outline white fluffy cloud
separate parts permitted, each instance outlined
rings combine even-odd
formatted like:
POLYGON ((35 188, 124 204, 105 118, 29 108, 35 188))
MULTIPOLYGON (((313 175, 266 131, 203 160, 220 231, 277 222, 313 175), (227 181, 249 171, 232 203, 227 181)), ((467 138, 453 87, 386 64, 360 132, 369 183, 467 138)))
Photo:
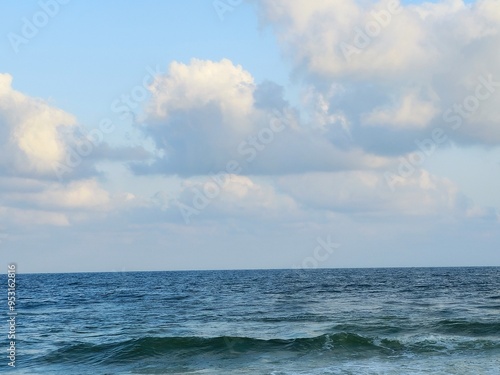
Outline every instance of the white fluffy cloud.
POLYGON ((59 109, 52 107, 42 100, 29 97, 12 88, 12 77, 8 74, 0 74, 0 139, 2 143, 0 164, 2 168, 13 174, 29 174, 49 176, 54 176, 54 165, 63 161, 67 153, 67 148, 59 133, 60 127, 76 127, 76 119, 71 115, 59 109))
POLYGON ((97 215, 102 215, 136 205, 137 201, 133 195, 125 193, 110 194, 95 178, 81 177, 87 174, 96 174, 93 170, 96 159, 114 157, 123 160, 131 152, 137 154, 136 159, 144 158, 144 150, 137 148, 109 148, 105 143, 95 147, 96 155, 91 156, 87 154, 81 157, 81 162, 72 167, 69 180, 63 183, 57 179, 57 168, 61 165, 66 165, 69 155, 76 152, 72 148, 85 137, 77 134, 79 130, 76 118, 40 99, 30 97, 12 88, 12 77, 8 74, 0 74, 0 226, 14 223, 22 225, 38 225, 67 226, 77 222, 89 220, 97 215))
POLYGON ((192 60, 190 64, 172 63, 167 74, 157 77, 151 87, 152 98, 147 107, 147 115, 143 129, 155 142, 158 152, 158 157, 153 165, 134 165, 137 173, 158 173, 188 175, 207 174, 228 170, 227 165, 233 161, 239 165, 237 173, 246 174, 279 174, 317 170, 337 170, 357 168, 379 168, 388 162, 384 158, 364 153, 360 148, 353 145, 338 145, 335 139, 329 139, 319 127, 306 125, 301 122, 299 114, 284 101, 280 87, 270 81, 256 85, 250 73, 226 60, 220 62, 192 60))
POLYGON ((83 222, 102 217, 134 207, 138 207, 143 204, 137 197, 129 193, 109 193, 96 179, 88 179, 69 182, 65 184, 48 180, 4 177, 0 185, 0 201, 4 202, 0 207, 0 223, 8 223, 11 217, 15 223, 27 225, 34 224, 62 226, 68 226, 79 222, 83 222))
MULTIPOLYGON (((281 43, 299 67, 307 68, 308 72, 329 77, 342 77, 350 75, 359 80, 370 78, 374 79, 391 80, 386 73, 391 72, 394 80, 411 73, 418 77, 429 73, 428 69, 437 66, 449 57, 458 57, 465 47, 491 37, 496 39, 499 35, 499 16, 497 0, 479 0, 471 6, 467 5, 461 0, 452 0, 403 6, 399 0, 388 0, 359 2, 352 0, 300 0, 291 2, 284 0, 257 0, 264 19, 274 27, 281 43), (351 45, 357 52, 349 56, 345 45, 351 45)), ((462 56, 469 61, 478 57, 462 56)), ((484 49, 483 53, 491 52, 484 49)))
POLYGON ((430 129, 440 126, 453 127, 459 117, 462 126, 454 128, 449 138, 462 143, 500 144, 499 115, 497 109, 500 104, 500 56, 497 49, 500 44, 500 16, 498 0, 480 0, 468 5, 461 0, 450 0, 417 4, 401 5, 398 0, 388 0, 360 2, 353 0, 304 0, 290 1, 256 0, 263 20, 273 28, 283 49, 292 61, 297 72, 329 101, 329 116, 343 116, 350 125, 352 142, 371 152, 404 154, 415 149, 414 139, 427 134, 430 129), (386 143, 388 137, 394 138, 396 142, 386 143))
POLYGON ((57 180, 57 179, 72 180, 89 177, 97 174, 95 166, 96 162, 103 160, 125 161, 132 160, 145 160, 151 156, 142 147, 110 147, 104 140, 104 133, 100 128, 88 129, 78 123, 74 116, 52 105, 46 101, 26 95, 12 88, 13 77, 8 74, 0 74, 0 174, 57 180))
POLYGON ((60 136, 59 129, 63 127, 76 127, 76 119, 71 115, 59 109, 52 107, 44 101, 26 96, 12 88, 12 77, 7 74, 0 74, 0 140, 1 144, 0 155, 0 166, 11 174, 48 176, 54 177, 54 165, 59 162, 63 162, 67 152, 65 144, 60 136))
MULTIPOLYGON (((150 88, 152 98, 149 108, 149 114, 154 118, 165 120, 187 111, 205 108, 211 105, 216 106, 222 117, 228 120, 228 126, 231 120, 239 121, 246 116, 250 116, 253 109, 253 93, 256 87, 252 76, 240 66, 236 66, 230 61, 226 59, 217 62, 193 59, 189 65, 176 62, 170 63, 169 74, 157 76, 150 88)), ((237 126, 243 129, 250 124, 239 122, 237 126)), ((231 130, 237 130, 236 124, 232 125, 231 130)))

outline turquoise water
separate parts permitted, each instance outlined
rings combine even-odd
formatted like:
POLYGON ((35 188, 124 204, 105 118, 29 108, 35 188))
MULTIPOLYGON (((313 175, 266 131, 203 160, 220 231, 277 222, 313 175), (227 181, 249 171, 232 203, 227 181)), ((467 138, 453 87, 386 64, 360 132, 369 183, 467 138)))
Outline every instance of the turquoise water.
MULTIPOLYGON (((18 311, 16 333, 17 360, 15 370, 8 367, 6 355, 0 372, 25 374, 352 374, 499 374, 500 363, 500 268, 418 268, 412 269, 360 269, 172 272, 61 274, 17 274, 18 311)), ((2 284, 7 285, 6 275, 1 275, 2 284)), ((6 337, 3 343, 7 352, 6 337)))

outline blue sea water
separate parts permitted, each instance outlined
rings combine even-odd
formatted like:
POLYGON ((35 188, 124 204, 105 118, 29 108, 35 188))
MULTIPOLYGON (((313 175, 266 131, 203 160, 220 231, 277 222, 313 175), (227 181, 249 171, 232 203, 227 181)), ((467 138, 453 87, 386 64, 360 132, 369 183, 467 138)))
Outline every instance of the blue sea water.
MULTIPOLYGON (((104 273, 52 274, 18 274, 17 281, 16 369, 8 367, 6 329, 0 372, 22 374, 361 374, 500 374, 500 268, 406 268, 402 269, 349 269, 104 273)), ((0 275, 2 286, 7 284, 6 275, 0 275)))

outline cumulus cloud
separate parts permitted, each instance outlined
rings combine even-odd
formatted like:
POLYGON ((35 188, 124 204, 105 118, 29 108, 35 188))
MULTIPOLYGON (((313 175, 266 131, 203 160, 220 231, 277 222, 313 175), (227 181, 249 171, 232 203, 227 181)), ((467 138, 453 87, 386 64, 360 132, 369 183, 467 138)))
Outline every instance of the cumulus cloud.
POLYGON ((31 97, 12 88, 13 77, 8 74, 0 74, 0 173, 11 177, 16 176, 70 181, 97 175, 96 163, 103 160, 121 161, 146 160, 151 157, 150 153, 140 146, 130 147, 112 147, 104 141, 104 134, 99 128, 88 129, 77 122, 74 116, 60 109, 41 99, 31 97))
MULTIPOLYGON (((397 79, 408 74, 425 75, 429 74, 428 68, 437 66, 450 56, 456 57, 469 45, 491 37, 498 37, 499 32, 497 4, 496 0, 480 0, 472 5, 466 5, 462 0, 451 0, 402 6, 398 0, 387 0, 362 2, 351 0, 314 0, 310 1, 302 0, 291 2, 284 0, 257 0, 263 20, 273 26, 281 43, 297 66, 305 69, 310 73, 330 78, 350 76, 359 80, 367 79, 386 80, 397 79), (349 60, 345 52, 344 44, 352 45, 357 51, 349 60), (392 72, 391 77, 387 77, 387 72, 392 72)), ((478 57, 464 56, 468 61, 478 57)))
POLYGON ((118 192, 110 193, 95 179, 86 179, 62 183, 53 181, 27 178, 14 178, 4 177, 0 183, 0 222, 9 225, 13 223, 18 224, 31 225, 69 226, 79 223, 100 219, 134 208, 138 208, 145 205, 144 201, 129 192, 118 192))
POLYGON ((11 174, 47 176, 54 176, 54 164, 63 162, 66 155, 66 146, 60 137, 59 128, 64 127, 76 127, 76 119, 71 115, 59 109, 52 107, 44 101, 26 96, 12 88, 12 77, 7 74, 0 74, 0 141, 2 145, 0 153, 1 159, 0 163, 1 169, 11 174))
POLYGON ((377 171, 316 172, 286 175, 275 177, 254 177, 230 175, 222 184, 211 178, 190 178, 183 181, 180 190, 176 192, 161 191, 154 195, 148 210, 150 217, 159 218, 157 213, 160 208, 163 212, 161 221, 193 225, 214 222, 255 224, 270 221, 286 225, 302 225, 314 227, 323 221, 336 220, 340 217, 350 220, 368 222, 383 222, 413 220, 417 222, 431 219, 443 222, 459 222, 465 220, 499 222, 500 217, 497 209, 478 205, 464 195, 455 183, 448 179, 433 175, 424 169, 420 169, 410 176, 400 182, 395 190, 390 189, 383 174, 377 171))
POLYGON ((382 174, 374 171, 354 171, 334 173, 318 173, 280 177, 277 182, 280 191, 287 194, 304 207, 353 215, 377 217, 379 218, 411 216, 419 217, 444 216, 460 218, 475 217, 491 217, 493 208, 479 207, 464 196, 453 182, 447 179, 433 175, 422 169, 402 181, 396 190, 389 189, 387 182, 382 174))
POLYGON ((88 220, 93 217, 137 205, 138 201, 133 195, 126 193, 111 194, 94 178, 88 176, 97 175, 95 164, 101 160, 143 160, 150 155, 141 147, 130 148, 124 147, 113 148, 104 143, 93 146, 83 133, 85 129, 78 124, 74 116, 40 99, 30 97, 12 88, 12 76, 0 73, 0 222, 6 224, 68 226, 75 222, 88 220), (69 170, 64 182, 58 180, 57 169, 62 166, 69 170), (78 156, 78 149, 85 140, 85 154, 78 156), (67 166, 68 157, 73 157, 76 164, 67 166))
MULTIPOLYGON (((174 62, 170 65, 168 74, 157 76, 150 88, 153 98, 150 104, 150 114, 155 118, 163 119, 174 116, 179 112, 198 109, 214 104, 224 118, 240 119, 241 115, 249 115, 253 106, 253 92, 256 87, 252 76, 240 66, 233 65, 231 61, 224 59, 219 62, 208 61, 193 59, 189 65, 174 62)), ((237 125, 242 128, 250 124, 246 123, 237 125)))
POLYGON ((450 138, 459 143, 500 144, 499 114, 496 109, 500 104, 500 55, 497 47, 500 43, 500 18, 497 0, 479 0, 469 5, 460 0, 452 0, 403 5, 397 0, 366 1, 344 0, 310 0, 287 1, 256 0, 263 22, 273 27, 282 48, 294 65, 295 75, 301 77, 328 102, 328 116, 343 116, 350 129, 351 142, 369 152, 380 154, 404 154, 415 150, 415 139, 426 135, 430 129, 441 126, 450 130, 450 138), (397 140, 388 143, 388 138, 397 140))
POLYGON ((153 164, 134 164, 133 169, 138 173, 153 173, 176 174, 185 176, 207 174, 227 170, 228 161, 238 163, 238 174, 278 174, 316 170, 335 170, 365 168, 377 168, 387 163, 386 159, 364 153, 358 146, 336 143, 336 138, 328 139, 321 128, 302 123, 298 112, 283 99, 283 90, 280 86, 268 81, 257 85, 248 71, 226 59, 217 62, 194 59, 188 64, 172 63, 166 75, 158 76, 150 87, 152 98, 147 106, 143 129, 154 141, 159 154, 153 164))

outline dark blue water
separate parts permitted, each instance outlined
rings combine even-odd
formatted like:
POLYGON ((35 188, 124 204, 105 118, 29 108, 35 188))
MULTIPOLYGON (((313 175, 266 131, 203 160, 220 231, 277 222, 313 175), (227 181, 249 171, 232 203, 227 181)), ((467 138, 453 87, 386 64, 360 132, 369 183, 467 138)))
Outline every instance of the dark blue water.
MULTIPOLYGON (((0 365, 0 372, 23 374, 327 374, 500 374, 500 268, 441 268, 437 269, 397 269, 230 271, 63 274, 17 274, 17 361, 14 371, 7 366, 7 355, 0 365)), ((6 275, 1 275, 2 286, 7 284, 6 275)), ((2 345, 7 349, 6 333, 2 345)))

